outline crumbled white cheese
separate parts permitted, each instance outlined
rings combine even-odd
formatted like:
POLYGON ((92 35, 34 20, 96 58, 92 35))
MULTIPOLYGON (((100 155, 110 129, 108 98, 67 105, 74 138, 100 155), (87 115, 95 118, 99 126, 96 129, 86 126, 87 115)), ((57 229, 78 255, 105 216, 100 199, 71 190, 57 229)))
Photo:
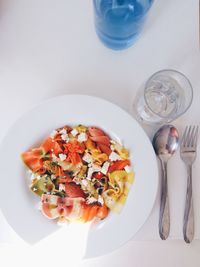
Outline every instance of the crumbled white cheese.
POLYGON ((79 132, 75 129, 74 128, 71 132, 71 134, 75 137, 78 133, 79 132))
POLYGON ((61 161, 64 161, 66 159, 66 155, 61 153, 60 155, 59 153, 59 157, 61 161))
POLYGON ((90 168, 88 168, 87 177, 88 180, 91 180, 92 175, 94 171, 92 167, 90 168))
POLYGON ((88 183, 89 182, 85 179, 84 178, 81 182, 83 186, 87 187, 88 183))
POLYGON ((58 132, 61 134, 66 135, 67 133, 66 129, 63 128, 63 129, 58 132))
POLYGON ((87 198, 86 202, 87 204, 91 204, 97 202, 98 200, 97 199, 93 197, 88 197, 90 198, 87 198))
POLYGON ((37 191, 37 188, 33 187, 32 189, 34 192, 37 191))
POLYGON ((121 158, 117 153, 113 152, 112 151, 109 157, 110 160, 113 161, 120 160, 121 158))
POLYGON ((124 168, 127 173, 130 173, 131 171, 131 167, 127 165, 128 166, 124 166, 126 167, 124 168))
POLYGON ((93 162, 92 161, 92 158, 90 154, 89 153, 85 153, 82 159, 86 162, 89 163, 93 162))
POLYGON ((62 134, 61 137, 62 140, 68 142, 69 141, 69 137, 67 133, 66 134, 62 134))
POLYGON ((52 159, 55 161, 57 161, 58 158, 57 157, 55 154, 52 154, 52 159))
POLYGON ((56 179, 56 175, 52 174, 51 177, 52 180, 55 180, 56 179))
POLYGON ((100 196, 98 197, 98 201, 102 206, 104 204, 104 200, 102 196, 100 196))
POLYGON ((105 176, 107 174, 109 166, 110 166, 110 163, 106 161, 103 165, 101 169, 101 171, 105 176))
POLYGON ((80 178, 75 176, 73 179, 73 180, 76 184, 80 184, 80 180, 82 180, 80 178))
POLYGON ((65 191, 65 185, 63 184, 59 184, 59 191, 65 191))
POLYGON ((113 152, 115 149, 114 145, 111 145, 110 148, 113 152))
POLYGON ((101 171, 101 167, 98 165, 93 164, 92 166, 93 170, 93 172, 100 172, 101 171))
POLYGON ((78 141, 81 142, 87 141, 88 138, 86 133, 80 133, 78 136, 78 141))
POLYGON ((88 167, 87 178, 89 180, 91 180, 92 174, 95 172, 100 172, 101 171, 101 167, 97 165, 93 164, 90 164, 88 165, 89 169, 88 167))
POLYGON ((55 130, 53 130, 50 135, 51 138, 53 138, 59 133, 55 130))

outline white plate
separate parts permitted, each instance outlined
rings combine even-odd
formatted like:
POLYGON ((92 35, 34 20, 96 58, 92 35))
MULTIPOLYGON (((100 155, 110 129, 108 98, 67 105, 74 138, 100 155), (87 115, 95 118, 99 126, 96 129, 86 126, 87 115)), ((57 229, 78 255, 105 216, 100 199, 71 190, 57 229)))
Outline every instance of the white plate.
POLYGON ((133 237, 147 219, 152 209, 156 197, 158 186, 158 175, 156 158, 151 144, 147 136, 137 122, 129 115, 119 107, 102 99, 89 96, 77 95, 67 95, 54 98, 39 105, 27 113, 19 120, 15 124, 9 131, 0 148, 1 176, 1 181, 0 206, 8 222, 20 237, 29 243, 35 243, 54 232, 59 228, 54 222, 47 219, 35 208, 38 201, 37 197, 30 193, 26 179, 26 170, 20 159, 20 154, 24 151, 36 145, 54 129, 62 126, 66 124, 72 125, 77 124, 94 125, 102 128, 113 137, 121 140, 131 153, 131 160, 135 173, 135 182, 132 187, 123 210, 120 215, 113 214, 103 221, 89 231, 85 245, 86 249, 86 257, 92 257, 102 255, 111 251, 119 247, 133 237))

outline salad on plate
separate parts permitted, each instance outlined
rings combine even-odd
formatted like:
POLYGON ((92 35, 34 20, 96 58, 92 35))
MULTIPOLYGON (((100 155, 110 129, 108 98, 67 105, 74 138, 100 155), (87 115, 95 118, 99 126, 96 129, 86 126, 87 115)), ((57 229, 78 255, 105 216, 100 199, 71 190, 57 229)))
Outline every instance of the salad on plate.
POLYGON ((38 146, 22 153, 21 158, 29 170, 31 179, 30 190, 39 197, 40 203, 40 209, 44 216, 50 219, 55 219, 61 223, 76 221, 86 222, 105 219, 108 215, 110 211, 120 213, 126 201, 131 186, 134 180, 134 174, 132 170, 129 155, 129 151, 120 143, 110 138, 102 129, 95 127, 87 127, 83 125, 79 125, 73 127, 65 126, 55 130, 38 146))

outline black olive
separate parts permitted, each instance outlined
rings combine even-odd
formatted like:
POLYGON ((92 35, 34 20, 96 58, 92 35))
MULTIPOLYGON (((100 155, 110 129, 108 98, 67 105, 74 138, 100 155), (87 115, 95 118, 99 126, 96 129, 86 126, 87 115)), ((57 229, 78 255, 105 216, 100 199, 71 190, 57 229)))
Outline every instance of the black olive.
POLYGON ((103 184, 105 184, 106 180, 104 177, 100 179, 100 182, 103 184))
POLYGON ((97 189, 97 192, 100 196, 103 192, 103 188, 101 187, 97 189))
POLYGON ((74 173, 73 171, 69 171, 68 174, 70 177, 73 177, 74 173))

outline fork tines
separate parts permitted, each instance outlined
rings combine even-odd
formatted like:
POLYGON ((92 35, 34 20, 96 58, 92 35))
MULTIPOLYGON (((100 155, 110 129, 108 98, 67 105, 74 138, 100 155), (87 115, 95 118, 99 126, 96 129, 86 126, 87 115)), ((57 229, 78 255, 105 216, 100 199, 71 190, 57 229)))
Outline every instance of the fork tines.
POLYGON ((197 145, 198 133, 198 128, 200 127, 196 126, 186 126, 186 128, 184 132, 181 144, 182 147, 188 148, 195 149, 197 145))

